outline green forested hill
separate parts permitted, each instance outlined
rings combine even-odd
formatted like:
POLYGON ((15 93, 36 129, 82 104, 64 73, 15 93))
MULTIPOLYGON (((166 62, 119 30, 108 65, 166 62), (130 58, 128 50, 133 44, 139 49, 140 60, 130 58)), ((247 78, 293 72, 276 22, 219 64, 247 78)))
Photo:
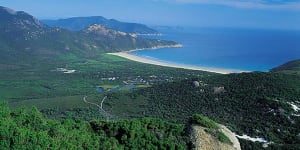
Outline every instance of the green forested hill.
MULTIPOLYGON (((216 120, 221 123, 228 125, 236 132, 241 135, 246 134, 252 137, 263 137, 269 141, 274 142, 273 146, 281 148, 288 147, 292 148, 299 147, 300 139, 299 135, 300 131, 299 127, 300 123, 299 110, 294 109, 293 105, 300 106, 300 76, 275 73, 244 73, 240 74, 220 75, 208 77, 203 79, 188 80, 172 83, 156 85, 150 88, 139 91, 139 95, 144 95, 148 98, 149 104, 148 115, 163 118, 169 120, 177 120, 179 121, 188 116, 195 113, 199 113, 204 114, 216 120), (200 82, 200 86, 196 88, 193 84, 193 80, 200 82)), ((246 143, 243 147, 249 148, 246 143)))
POLYGON ((300 71, 300 60, 295 60, 288 62, 272 69, 270 70, 273 72, 277 72, 279 71, 289 73, 298 73, 299 75, 300 71))
POLYGON ((61 121, 45 118, 35 107, 31 110, 22 108, 12 111, 4 104, 0 103, 0 147, 2 150, 11 149, 96 149, 101 149, 105 150, 114 149, 187 149, 189 141, 188 137, 185 133, 185 126, 161 121, 163 120, 144 118, 146 119, 122 120, 114 122, 100 121, 91 121, 91 122, 68 120, 68 119, 61 121))
POLYGON ((141 48, 151 48, 169 46, 175 46, 178 44, 175 42, 160 40, 148 39, 140 38, 135 34, 127 33, 110 29, 107 28, 101 25, 95 24, 94 24, 79 32, 86 36, 92 38, 96 43, 101 44, 105 52, 113 52, 125 50, 129 50, 141 48))

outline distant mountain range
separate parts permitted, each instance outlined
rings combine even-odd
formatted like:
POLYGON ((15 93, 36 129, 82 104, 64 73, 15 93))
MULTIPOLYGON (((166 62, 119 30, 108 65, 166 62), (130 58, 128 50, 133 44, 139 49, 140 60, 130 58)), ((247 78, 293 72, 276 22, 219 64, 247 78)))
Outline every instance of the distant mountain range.
POLYGON ((141 34, 159 34, 159 32, 146 26, 146 25, 135 23, 120 22, 120 21, 113 19, 107 19, 101 16, 94 16, 90 17, 77 17, 64 19, 54 20, 42 20, 42 22, 52 27, 59 27, 67 29, 74 31, 79 31, 84 29, 94 24, 99 24, 107 28, 124 32, 128 33, 141 34))
POLYGON ((15 57, 20 56, 22 57, 36 55, 52 55, 66 53, 71 53, 85 57, 85 56, 92 57, 99 53, 122 51, 135 49, 176 46, 177 42, 140 38, 135 34, 131 34, 107 28, 98 24, 91 25, 80 31, 72 31, 57 27, 50 27, 24 11, 15 11, 11 9, 3 7, 0 7, 0 50, 2 61, 3 61, 9 57, 15 57))

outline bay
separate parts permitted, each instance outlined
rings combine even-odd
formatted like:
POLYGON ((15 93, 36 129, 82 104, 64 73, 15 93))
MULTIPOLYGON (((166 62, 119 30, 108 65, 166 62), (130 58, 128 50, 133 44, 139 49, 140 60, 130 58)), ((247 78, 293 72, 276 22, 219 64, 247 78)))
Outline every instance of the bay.
POLYGON ((161 36, 146 36, 146 38, 152 38, 170 40, 183 44, 184 46, 180 48, 165 48, 154 50, 143 50, 131 52, 131 54, 146 58, 165 62, 169 62, 179 64, 207 67, 227 69, 253 71, 266 71, 281 64, 291 60, 300 59, 300 31, 278 30, 256 29, 242 29, 220 28, 185 28, 175 29, 164 29, 159 31, 164 34, 161 36))

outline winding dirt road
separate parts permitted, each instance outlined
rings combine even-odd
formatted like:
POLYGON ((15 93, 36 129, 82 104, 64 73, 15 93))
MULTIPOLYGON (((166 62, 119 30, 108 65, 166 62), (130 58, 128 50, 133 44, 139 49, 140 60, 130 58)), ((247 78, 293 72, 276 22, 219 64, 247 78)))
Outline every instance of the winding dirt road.
POLYGON ((104 110, 103 108, 103 104, 105 100, 107 97, 106 95, 102 100, 100 105, 97 104, 92 102, 87 101, 86 98, 89 96, 84 96, 83 99, 84 102, 89 104, 94 105, 97 107, 98 107, 100 113, 108 120, 109 119, 111 115, 104 110))

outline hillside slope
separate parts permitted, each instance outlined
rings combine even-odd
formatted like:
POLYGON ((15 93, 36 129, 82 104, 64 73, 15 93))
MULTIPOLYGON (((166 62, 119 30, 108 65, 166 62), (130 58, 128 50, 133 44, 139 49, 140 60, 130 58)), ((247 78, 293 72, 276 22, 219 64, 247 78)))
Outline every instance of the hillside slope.
POLYGON ((22 11, 18 12, 4 7, 0 7, 0 29, 0 33, 1 37, 0 42, 2 47, 6 47, 7 49, 1 49, 2 54, 6 54, 4 50, 6 50, 8 55, 15 55, 18 53, 31 55, 40 54, 51 54, 66 51, 70 49, 77 49, 85 48, 84 44, 85 45, 91 45, 94 43, 90 40, 86 40, 87 37, 81 37, 76 34, 78 33, 71 32, 63 29, 57 28, 51 28, 45 25, 38 20, 32 16, 22 11))
POLYGON ((183 125, 165 122, 161 120, 145 118, 146 119, 122 120, 112 122, 108 121, 100 121, 102 120, 88 122, 84 121, 76 121, 67 119, 57 120, 45 118, 36 108, 32 108, 31 110, 19 108, 19 109, 12 111, 4 104, 0 102, 0 134, 1 140, 0 145, 1 149, 89 149, 93 150, 100 149, 145 149, 187 149, 187 144, 189 141, 185 133, 183 125))
POLYGON ((273 72, 281 72, 296 73, 300 73, 300 59, 296 60, 290 61, 279 66, 272 69, 270 70, 273 72))
POLYGON ((136 34, 131 34, 123 32, 110 29, 98 24, 94 24, 85 29, 79 32, 83 34, 83 35, 91 37, 97 43, 101 44, 101 48, 102 46, 104 48, 106 52, 113 52, 125 50, 129 50, 147 48, 164 47, 173 46, 175 47, 179 45, 175 42, 169 41, 150 39, 139 38, 136 34))
POLYGON ((235 147, 230 143, 227 143, 215 137, 211 131, 207 131, 207 126, 202 126, 198 125, 192 127, 192 135, 187 134, 187 129, 190 125, 177 124, 163 121, 159 119, 148 118, 127 120, 122 120, 106 121, 102 120, 84 121, 76 121, 69 119, 60 119, 62 120, 49 119, 45 117, 35 108, 28 109, 20 108, 14 110, 10 110, 5 103, 0 102, 0 134, 1 140, 0 145, 1 149, 90 149, 92 150, 101 149, 161 149, 182 150, 194 148, 204 150, 224 149, 231 150, 241 150, 235 147), (194 140, 190 139, 191 135, 194 140))
MULTIPOLYGON (((196 78, 193 80, 185 80, 178 82, 158 84, 152 87, 136 91, 131 94, 126 94, 137 102, 140 98, 135 95, 140 95, 144 96, 148 103, 144 108, 144 116, 158 117, 167 120, 171 120, 179 122, 185 122, 188 117, 195 113, 203 114, 227 126, 238 135, 246 135, 255 138, 262 138, 274 144, 267 145, 269 149, 276 147, 292 149, 299 146, 300 141, 299 137, 300 129, 298 128, 300 124, 299 110, 300 104, 300 76, 296 75, 277 73, 262 73, 256 72, 252 73, 247 73, 223 75, 217 75, 201 78, 196 78), (199 82, 199 86, 195 87, 194 81, 199 82)), ((255 143, 250 141, 242 140, 241 144, 242 148, 262 149, 264 142, 260 143, 255 143)), ((111 99, 108 103, 111 107, 115 107, 114 103, 120 102, 118 100, 111 99)), ((125 100, 126 95, 117 95, 125 100)), ((116 115, 122 115, 112 111, 116 115)), ((139 106, 129 106, 132 108, 139 106)), ((114 98, 114 95, 109 96, 114 98)))
POLYGON ((76 32, 70 31, 66 29, 49 27, 30 15, 24 12, 18 12, 4 7, 0 7, 0 47, 1 57, 3 62, 8 62, 11 60, 19 60, 33 56, 43 56, 41 57, 65 54, 74 54, 83 57, 96 57, 99 53, 120 51, 144 48, 152 48, 158 46, 169 46, 176 45, 176 42, 160 40, 153 40, 140 38, 132 34, 128 34, 118 31, 101 27, 102 32, 86 32, 94 26, 87 27, 85 30, 76 32))

